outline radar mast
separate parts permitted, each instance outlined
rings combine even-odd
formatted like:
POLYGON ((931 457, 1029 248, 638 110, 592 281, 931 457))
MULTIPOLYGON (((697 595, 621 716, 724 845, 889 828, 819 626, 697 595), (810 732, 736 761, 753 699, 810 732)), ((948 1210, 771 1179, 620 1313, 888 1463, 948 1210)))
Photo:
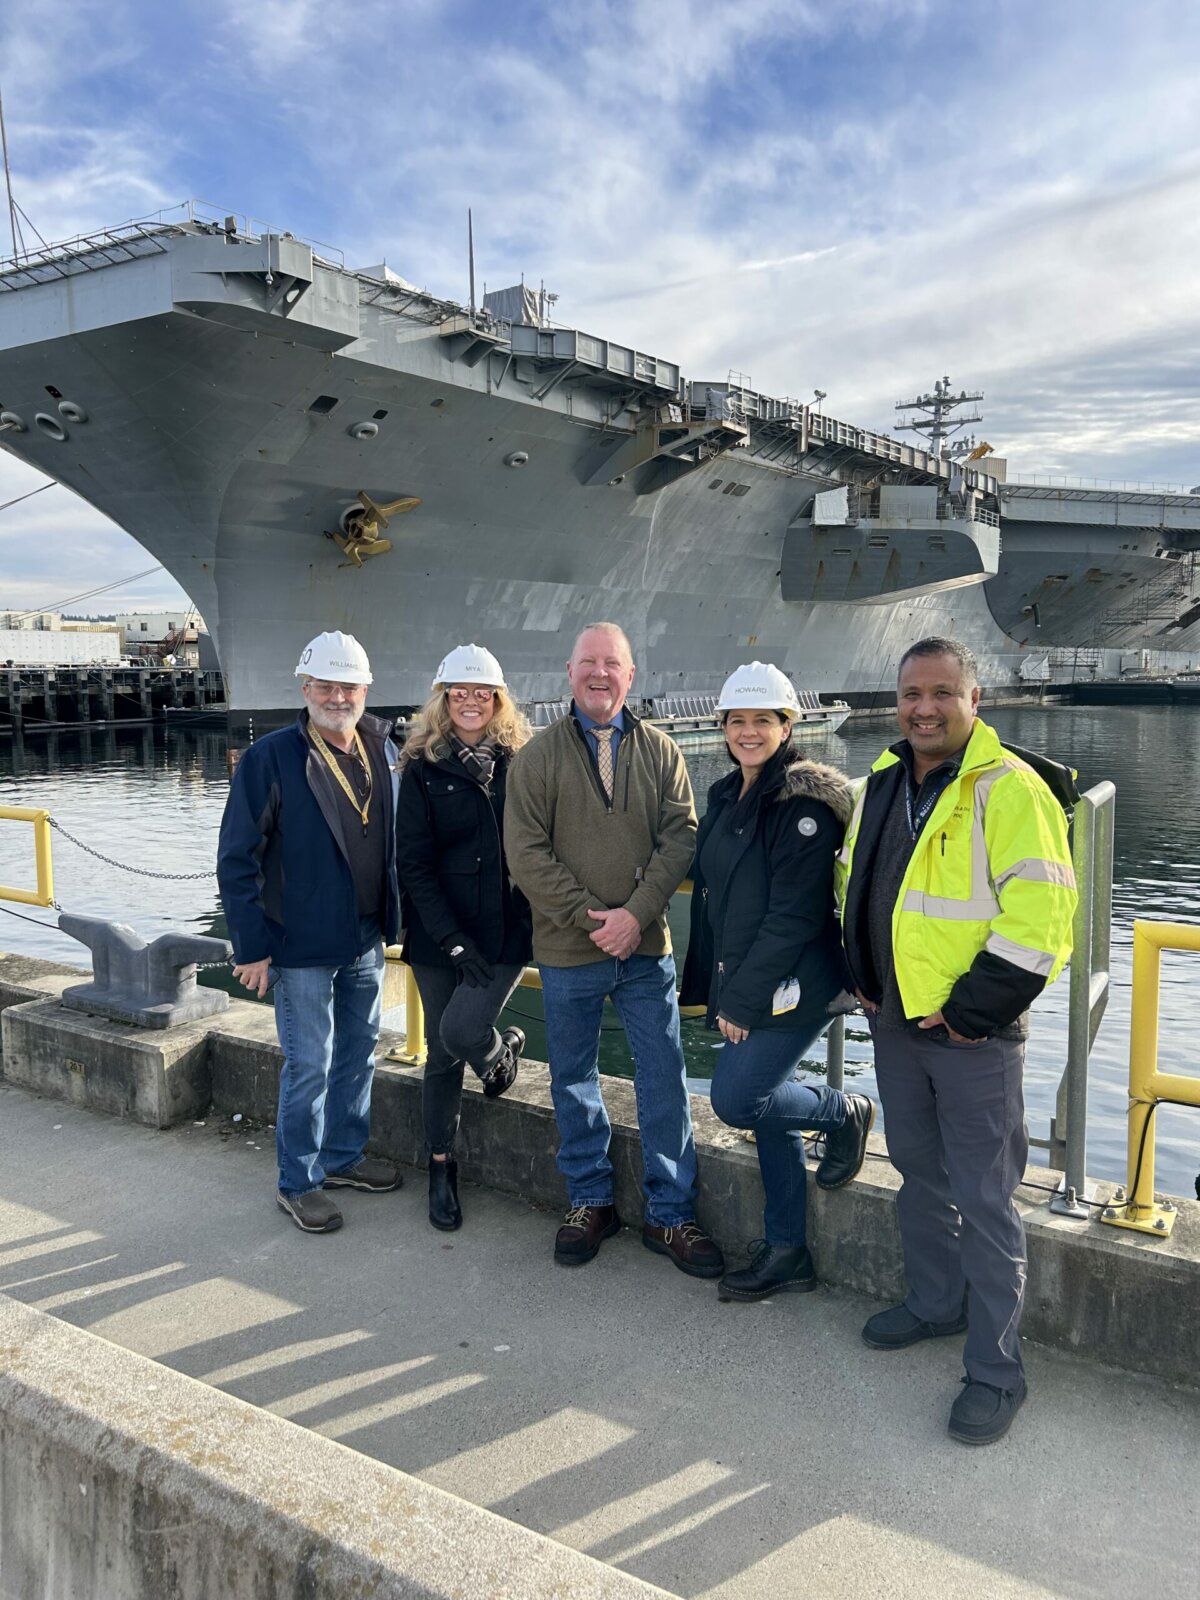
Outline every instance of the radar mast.
POLYGON ((928 436, 930 454, 951 458, 965 454, 975 446, 974 437, 949 445, 948 440, 965 425, 983 420, 980 413, 958 416, 952 415, 959 406, 973 404, 983 399, 982 392, 952 392, 950 379, 948 375, 935 382, 932 393, 922 394, 913 399, 896 403, 895 410, 922 413, 897 425, 896 431, 914 431, 928 436))

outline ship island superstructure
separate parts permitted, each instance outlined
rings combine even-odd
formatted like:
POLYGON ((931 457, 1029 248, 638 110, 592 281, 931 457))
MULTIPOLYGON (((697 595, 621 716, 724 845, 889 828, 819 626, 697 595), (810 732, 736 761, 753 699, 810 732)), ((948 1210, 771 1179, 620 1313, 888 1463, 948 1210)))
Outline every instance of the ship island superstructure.
POLYGON ((1058 651, 1087 647, 1115 673, 1122 648, 1200 652, 1200 594, 1192 593, 1192 552, 1200 537, 1200 496, 1052 490, 1006 483, 981 460, 944 455, 841 421, 799 401, 770 397, 737 379, 690 381, 674 362, 545 320, 545 300, 529 294, 489 297, 478 310, 436 297, 380 268, 352 272, 329 250, 191 205, 176 217, 126 225, 0 264, 0 445, 93 503, 161 561, 206 618, 227 680, 233 726, 279 720, 296 702, 292 669, 303 642, 325 627, 355 632, 373 659, 375 706, 398 710, 420 704, 447 643, 471 637, 503 659, 513 692, 528 703, 560 701, 571 638, 589 620, 618 619, 632 637, 643 698, 707 692, 750 656, 776 662, 800 685, 862 704, 887 697, 898 653, 917 636, 950 633, 972 645, 989 688, 1021 684, 1058 651))

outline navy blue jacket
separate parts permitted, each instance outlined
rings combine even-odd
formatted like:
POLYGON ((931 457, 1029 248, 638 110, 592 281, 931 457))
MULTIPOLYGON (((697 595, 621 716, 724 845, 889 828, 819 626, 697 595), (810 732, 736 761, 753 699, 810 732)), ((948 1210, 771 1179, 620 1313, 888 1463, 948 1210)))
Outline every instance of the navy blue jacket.
MULTIPOLYGON (((280 967, 334 966, 346 964, 361 954, 357 899, 343 831, 346 807, 335 779, 305 733, 306 711, 293 726, 269 734, 247 749, 238 760, 219 835, 217 876, 235 960, 239 965, 269 958, 280 967)), ((382 789, 386 871, 385 943, 394 943, 400 927, 395 858, 395 823, 398 786, 398 752, 390 737, 391 723, 364 714, 357 727, 373 758, 380 759, 392 778, 382 789)))
POLYGON ((690 939, 681 985, 681 1004, 706 1005, 708 1026, 715 1027, 718 1012, 740 1027, 781 1031, 811 1027, 843 988, 844 970, 834 909, 833 864, 852 808, 852 786, 839 770, 803 759, 788 746, 783 761, 777 757, 759 779, 756 799, 739 838, 735 865, 722 882, 707 883, 699 862, 704 843, 724 812, 737 803, 743 775, 736 769, 710 788, 708 809, 700 824, 694 865, 690 939), (778 985, 793 976, 800 984, 801 1000, 793 1011, 772 1015, 772 998, 778 985), (716 933, 709 907, 716 905, 716 933))

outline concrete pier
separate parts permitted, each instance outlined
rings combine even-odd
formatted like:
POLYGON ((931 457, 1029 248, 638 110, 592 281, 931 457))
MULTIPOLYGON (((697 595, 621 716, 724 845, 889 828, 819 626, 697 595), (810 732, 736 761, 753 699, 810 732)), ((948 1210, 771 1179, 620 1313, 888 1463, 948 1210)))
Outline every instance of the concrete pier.
MULTIPOLYGON (((430 1485, 547 1539, 547 1575, 559 1546, 600 1560, 673 1594, 727 1600, 767 1596, 1123 1600, 1131 1592, 1191 1600, 1200 1550, 1194 1511, 1200 1489, 1200 1392, 1128 1369, 1164 1362, 1194 1384, 1200 1356, 1195 1294, 1200 1207, 1185 1206, 1169 1246, 1049 1218, 1037 1193, 1025 1194, 1030 1235, 1029 1400, 1006 1442, 970 1452, 944 1435, 961 1368, 957 1339, 890 1355, 867 1351, 858 1330, 899 1286, 891 1167, 876 1158, 848 1190, 819 1198, 812 1219, 822 1290, 752 1306, 718 1304, 713 1285, 686 1279, 626 1230, 582 1270, 555 1268, 550 1254, 561 1198, 545 1074, 523 1067, 516 1097, 466 1096, 462 1149, 464 1229, 449 1237, 428 1227, 421 1170, 395 1195, 338 1194, 347 1225, 332 1237, 305 1238, 274 1207, 273 1096, 279 1061, 267 1008, 238 1004, 217 1020, 208 1043, 215 1107, 162 1130, 0 1084, 0 1291, 44 1317, 0 1306, 0 1593, 159 1598, 168 1588, 28 1588, 7 1563, 45 1548, 12 1531, 43 1505, 73 1533, 55 1548, 91 1560, 85 1512, 103 1482, 114 1524, 178 1554, 188 1572, 229 1544, 228 1583, 179 1595, 523 1595, 592 1592, 565 1578, 560 1590, 527 1587, 500 1534, 412 1496, 430 1485), (381 1503, 405 1533, 405 1576, 339 1588, 306 1552, 379 1556, 381 1503), (410 1477, 390 1486, 341 1464, 340 1444, 410 1477), (443 1589, 429 1580, 449 1526, 468 1568, 445 1567, 443 1589), (220 1411, 228 1396, 272 1415, 220 1411), (120 1348, 79 1345, 77 1328, 120 1348), (328 1512, 317 1537, 310 1520, 318 1499, 328 1512)), ((697 1104, 706 1218, 736 1258, 760 1226, 754 1153, 697 1104)), ((381 1147, 415 1161, 418 1074, 391 1068, 379 1074, 373 1130, 381 1147)), ((42 1012, 74 972, 0 958, 0 1004, 42 1012)), ((618 1202, 628 1222, 637 1218, 636 1148, 620 1083, 605 1088, 618 1126, 618 1202)), ((141 1574, 129 1550, 112 1548, 112 1571, 141 1574)))
POLYGON ((0 1484, 0 1581, 4 1594, 38 1600, 238 1600, 248 1597, 394 1597, 398 1600, 491 1596, 530 1600, 650 1600, 664 1592, 391 1467, 0 1295, 0 1484))
POLYGON ((686 1279, 626 1230, 587 1267, 566 1272, 550 1260, 556 1214, 469 1182, 463 1184, 464 1229, 449 1238, 427 1225, 423 1172, 392 1196, 338 1194, 347 1222, 340 1234, 305 1238, 274 1207, 271 1133, 222 1117, 161 1132, 0 1086, 0 1291, 46 1316, 34 1335, 0 1311, 0 1438, 0 1497, 19 1513, 45 1485, 76 1535, 55 1548, 89 1562, 101 1528, 195 1562, 225 1552, 241 1588, 23 1588, 7 1576, 12 1524, 0 1511, 0 1593, 50 1599, 161 1600, 165 1594, 343 1600, 346 1595, 575 1595, 584 1589, 534 1590, 497 1530, 414 1510, 412 1478, 689 1600, 864 1600, 1048 1600, 1193 1599, 1198 1555, 1200 1394, 1028 1344, 1030 1398, 1005 1442, 972 1452, 946 1438, 945 1419, 962 1371, 957 1339, 885 1356, 860 1344, 861 1323, 882 1302, 834 1288, 751 1306, 718 1304, 713 1285, 686 1279), (426 1578, 453 1546, 462 1565, 443 1568, 444 1587, 337 1588, 313 1559, 303 1587, 258 1583, 287 1550, 332 1551, 299 1536, 320 1503, 322 1538, 362 1553, 364 1535, 402 1534, 411 1566, 426 1578), (252 1414, 215 1412, 176 1372, 268 1414, 292 1440, 286 1451, 252 1414), (340 1445, 410 1477, 390 1488, 341 1459, 340 1445), (22 1374, 29 1339, 48 1340, 57 1324, 69 1339, 22 1374), (114 1355, 79 1345, 76 1327, 119 1348, 114 1355), (248 1505, 265 1543, 245 1542, 248 1505), (241 1534, 234 1541, 232 1495, 241 1494, 241 1534))
MULTIPOLYGON (((59 969, 40 974, 41 963, 0 960, 0 1077, 41 1094, 160 1127, 202 1115, 204 1106, 263 1125, 274 1121, 281 1058, 271 1009, 236 999, 218 1016, 147 1037, 146 1031, 88 1016, 54 1003, 65 982, 59 969)), ((1183 1383, 1195 1383, 1200 1366, 1200 1204, 1182 1200, 1172 1235, 1159 1239, 1050 1215, 1047 1203, 1058 1174, 1031 1166, 1019 1195, 1031 1256, 1024 1330, 1028 1337, 1111 1364, 1183 1383)), ((557 1209, 566 1201, 556 1164, 557 1138, 546 1067, 526 1062, 516 1086, 494 1108, 471 1076, 465 1089, 459 1145, 465 1165, 487 1186, 557 1209)), ((902 1295, 903 1274, 894 1202, 899 1179, 874 1135, 867 1164, 853 1186, 830 1195, 809 1185, 810 1228, 818 1271, 826 1282, 885 1300, 902 1295)), ((706 1098, 695 1096, 692 1104, 700 1162, 699 1218, 727 1249, 761 1234, 761 1188, 753 1146, 716 1119, 706 1098)), ((421 1071, 382 1063, 376 1075, 372 1117, 374 1148, 401 1163, 422 1161, 421 1071)), ((618 1211, 630 1222, 641 1220, 640 1151, 633 1084, 613 1078, 604 1089, 612 1125, 618 1211)))
POLYGON ((94 725, 116 721, 149 721, 171 709, 199 711, 224 706, 224 683, 220 672, 183 668, 16 666, 0 670, 0 730, 23 731, 42 726, 94 725))

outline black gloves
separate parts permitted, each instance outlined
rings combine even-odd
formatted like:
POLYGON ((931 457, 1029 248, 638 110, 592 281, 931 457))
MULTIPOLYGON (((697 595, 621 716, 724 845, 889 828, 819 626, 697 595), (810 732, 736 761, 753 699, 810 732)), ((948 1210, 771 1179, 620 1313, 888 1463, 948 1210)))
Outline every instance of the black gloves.
POLYGON ((443 948, 464 981, 473 987, 480 987, 490 982, 494 975, 493 969, 470 939, 462 935, 454 935, 444 941, 443 948))

